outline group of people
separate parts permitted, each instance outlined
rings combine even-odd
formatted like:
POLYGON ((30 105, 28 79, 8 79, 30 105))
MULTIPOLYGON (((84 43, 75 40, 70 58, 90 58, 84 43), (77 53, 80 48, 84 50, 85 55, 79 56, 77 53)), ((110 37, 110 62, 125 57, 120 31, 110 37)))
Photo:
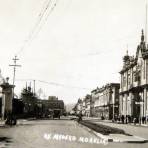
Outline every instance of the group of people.
MULTIPOLYGON (((128 115, 119 115, 117 116, 116 114, 112 120, 112 122, 115 122, 125 124, 131 123, 138 124, 136 123, 142 124, 140 123, 145 124, 148 119, 147 118, 143 116, 144 117, 135 117, 128 115)), ((81 112, 78 114, 78 122, 82 121, 82 116, 83 116, 81 112)), ((106 118, 103 116, 101 116, 101 120, 104 120, 106 118)))
POLYGON ((6 125, 16 125, 17 124, 17 120, 13 113, 9 112, 7 114, 6 112, 5 119, 6 119, 5 122, 6 125))
POLYGON ((118 115, 120 116, 115 116, 113 120, 111 121, 124 124, 131 123, 135 123, 133 124, 140 123, 145 124, 146 122, 146 117, 142 116, 144 117, 133 117, 129 115, 118 115))

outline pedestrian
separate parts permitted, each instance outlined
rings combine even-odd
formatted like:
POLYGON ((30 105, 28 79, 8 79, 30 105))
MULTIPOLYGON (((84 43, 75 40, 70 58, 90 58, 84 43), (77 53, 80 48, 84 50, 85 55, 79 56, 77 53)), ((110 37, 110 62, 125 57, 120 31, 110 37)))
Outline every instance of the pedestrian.
POLYGON ((118 118, 118 123, 120 123, 121 117, 119 113, 118 118))
POLYGON ((133 121, 133 122, 135 126, 137 122, 137 118, 134 118, 133 121))
POLYGON ((131 117, 132 116, 128 115, 128 123, 131 123, 131 117))
POLYGON ((121 116, 122 124, 124 124, 124 115, 121 116))
POLYGON ((82 121, 82 114, 81 111, 78 115, 78 122, 82 121))
POLYGON ((127 114, 125 118, 126 124, 128 123, 128 116, 127 114))
POLYGON ((145 122, 145 118, 146 119, 143 115, 142 120, 142 124, 146 123, 145 122))

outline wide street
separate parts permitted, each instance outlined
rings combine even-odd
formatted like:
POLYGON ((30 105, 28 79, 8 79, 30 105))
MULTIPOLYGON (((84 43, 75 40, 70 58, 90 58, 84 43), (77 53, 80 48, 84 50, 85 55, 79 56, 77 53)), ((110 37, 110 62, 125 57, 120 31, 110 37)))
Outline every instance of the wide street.
POLYGON ((95 135, 76 123, 77 122, 67 119, 62 119, 60 120, 29 120, 31 121, 23 120, 19 121, 19 124, 13 127, 0 127, 0 147, 17 148, 48 148, 46 147, 53 148, 96 148, 101 147, 99 148, 105 147, 109 148, 118 147, 123 148, 121 147, 133 148, 131 147, 137 148, 141 147, 142 148, 146 148, 148 147, 148 143, 140 144, 115 143, 111 142, 105 145, 102 143, 98 143, 101 142, 99 138, 95 136, 95 135), (61 139, 60 135, 64 136, 61 139))

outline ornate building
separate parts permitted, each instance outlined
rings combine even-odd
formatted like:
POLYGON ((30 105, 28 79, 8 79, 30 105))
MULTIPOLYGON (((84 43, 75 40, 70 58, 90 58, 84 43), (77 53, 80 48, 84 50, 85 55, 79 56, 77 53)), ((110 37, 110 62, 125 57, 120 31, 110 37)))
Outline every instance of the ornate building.
POLYGON ((118 111, 119 107, 119 92, 120 84, 116 83, 112 83, 108 84, 102 87, 103 88, 98 88, 94 90, 91 93, 92 97, 92 101, 93 107, 91 104, 91 110, 92 116, 100 117, 100 118, 102 117, 106 119, 114 119, 115 116, 118 116, 119 110, 118 111))
POLYGON ((128 53, 123 57, 123 67, 121 71, 120 72, 121 76, 120 95, 120 114, 125 116, 129 116, 133 118, 141 119, 146 117, 147 115, 148 117, 148 49, 145 43, 143 29, 142 31, 141 40, 139 45, 137 47, 136 56, 129 56, 128 53))

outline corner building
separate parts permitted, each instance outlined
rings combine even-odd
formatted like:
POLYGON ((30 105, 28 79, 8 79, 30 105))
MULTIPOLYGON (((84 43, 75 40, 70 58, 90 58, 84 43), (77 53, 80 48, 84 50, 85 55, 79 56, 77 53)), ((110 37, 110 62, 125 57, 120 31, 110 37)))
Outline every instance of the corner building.
POLYGON ((142 31, 140 44, 137 47, 136 56, 129 56, 127 51, 126 55, 123 58, 123 66, 121 71, 120 72, 121 76, 120 93, 120 100, 119 98, 120 103, 120 107, 119 111, 120 115, 129 116, 133 119, 133 118, 137 118, 139 121, 140 122, 142 118, 146 118, 148 115, 148 48, 145 42, 143 30, 142 31))

